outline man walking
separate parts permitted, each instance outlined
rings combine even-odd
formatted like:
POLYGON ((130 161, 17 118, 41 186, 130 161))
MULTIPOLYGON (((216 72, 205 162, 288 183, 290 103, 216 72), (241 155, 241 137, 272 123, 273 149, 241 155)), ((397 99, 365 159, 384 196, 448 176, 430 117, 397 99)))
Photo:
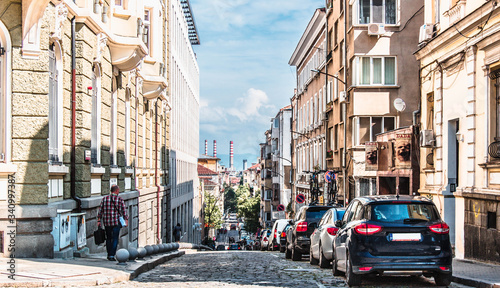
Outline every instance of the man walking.
POLYGON ((115 256, 118 244, 119 233, 122 226, 120 223, 119 218, 121 215, 125 220, 128 226, 128 218, 125 206, 124 200, 118 196, 119 192, 119 186, 115 185, 112 185, 111 190, 111 194, 104 197, 101 202, 99 211, 97 216, 98 222, 98 228, 101 224, 101 220, 105 228, 106 234, 106 239, 107 259, 111 261, 115 261, 115 256))

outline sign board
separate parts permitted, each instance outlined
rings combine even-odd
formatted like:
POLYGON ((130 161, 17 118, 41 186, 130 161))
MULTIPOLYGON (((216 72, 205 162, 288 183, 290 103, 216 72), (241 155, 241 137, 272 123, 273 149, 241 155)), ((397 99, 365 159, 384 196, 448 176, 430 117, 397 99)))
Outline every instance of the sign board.
POLYGON ((281 204, 277 206, 277 211, 284 211, 285 210, 285 206, 282 204, 281 204))
POLYGON ((296 202, 300 204, 303 203, 304 203, 305 199, 305 196, 302 194, 298 194, 296 197, 296 202))
POLYGON ((378 169, 378 147, 377 142, 365 142, 365 170, 368 171, 377 171, 378 169))
POLYGON ((324 196, 322 195, 319 196, 319 201, 318 202, 323 205, 325 204, 324 201, 324 196))
POLYGON ((272 212, 272 219, 274 220, 279 219, 283 219, 287 218, 285 216, 285 212, 283 211, 279 211, 275 212, 272 212))
POLYGON ((396 168, 405 169, 411 168, 411 138, 412 134, 396 134, 395 147, 395 164, 396 168))

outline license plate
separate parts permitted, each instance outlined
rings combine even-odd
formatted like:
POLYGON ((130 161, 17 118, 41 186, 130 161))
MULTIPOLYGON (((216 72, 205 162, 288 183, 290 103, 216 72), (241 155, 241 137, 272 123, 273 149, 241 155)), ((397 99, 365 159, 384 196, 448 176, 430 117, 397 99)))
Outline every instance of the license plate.
POLYGON ((391 241, 420 241, 421 239, 421 234, 419 233, 392 233, 391 236, 391 241))

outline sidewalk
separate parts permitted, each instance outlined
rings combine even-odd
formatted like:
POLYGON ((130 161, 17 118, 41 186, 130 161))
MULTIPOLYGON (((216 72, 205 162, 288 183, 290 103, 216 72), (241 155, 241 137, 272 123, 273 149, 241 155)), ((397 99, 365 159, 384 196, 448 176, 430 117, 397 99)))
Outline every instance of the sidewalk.
MULTIPOLYGON (((15 270, 15 280, 9 279, 10 274, 7 270, 7 262, 11 259, 5 258, 0 259, 0 287, 41 287, 64 286, 92 286, 126 281, 134 278, 142 273, 152 269, 161 264, 173 258, 183 256, 186 251, 178 250, 167 252, 149 256, 146 256, 144 260, 137 260, 134 262, 127 262, 127 265, 120 265, 115 261, 107 261, 105 253, 97 254, 93 254, 86 258, 60 259, 36 259, 32 258, 16 259, 15 270)), ((185 248, 181 246, 180 249, 185 248)))
MULTIPOLYGON (((129 262, 125 266, 119 265, 115 262, 108 261, 105 254, 94 254, 87 258, 61 259, 16 259, 16 275, 14 280, 8 279, 7 264, 8 258, 0 259, 0 287, 21 287, 82 286, 93 286, 130 280, 147 271, 175 257, 179 257, 187 253, 182 249, 195 249, 195 245, 182 243, 180 249, 165 253, 148 256, 143 261, 129 262)), ((453 260, 453 282, 460 283, 468 286, 484 288, 500 288, 500 265, 496 265, 467 260, 453 260)))

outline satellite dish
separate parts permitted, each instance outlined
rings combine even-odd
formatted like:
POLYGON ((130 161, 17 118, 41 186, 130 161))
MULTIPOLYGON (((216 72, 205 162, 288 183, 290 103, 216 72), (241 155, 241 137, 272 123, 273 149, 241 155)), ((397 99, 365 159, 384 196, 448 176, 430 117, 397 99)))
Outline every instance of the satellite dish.
POLYGON ((401 112, 405 110, 406 106, 405 101, 400 98, 396 98, 393 103, 395 108, 398 112, 401 112))

